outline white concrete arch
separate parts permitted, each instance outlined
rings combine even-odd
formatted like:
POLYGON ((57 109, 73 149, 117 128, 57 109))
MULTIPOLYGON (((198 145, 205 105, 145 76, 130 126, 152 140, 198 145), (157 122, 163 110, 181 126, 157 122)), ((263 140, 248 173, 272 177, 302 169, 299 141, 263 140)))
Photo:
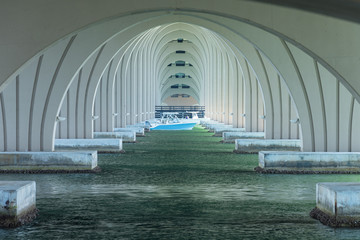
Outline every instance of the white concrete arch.
MULTIPOLYGON (((312 151, 319 151, 327 148, 326 151, 339 151, 343 149, 347 149, 354 144, 349 142, 353 135, 351 119, 356 115, 357 103, 354 99, 358 99, 356 88, 356 84, 352 84, 351 72, 345 82, 342 72, 346 67, 341 66, 342 60, 335 59, 336 64, 331 63, 333 66, 329 69, 330 63, 324 64, 322 61, 327 58, 322 54, 317 55, 312 54, 308 55, 309 51, 303 56, 298 45, 291 46, 295 41, 288 40, 292 34, 288 35, 282 39, 277 38, 281 35, 272 35, 259 29, 246 24, 241 24, 238 20, 223 18, 219 20, 213 15, 194 13, 193 19, 189 21, 189 15, 187 15, 187 21, 211 28, 210 22, 215 23, 214 28, 219 25, 224 26, 221 30, 217 29, 217 33, 226 33, 227 38, 232 42, 237 42, 232 40, 242 36, 256 46, 255 53, 246 54, 247 58, 257 74, 256 78, 260 81, 264 81, 261 86, 267 89, 269 97, 273 93, 270 84, 269 71, 263 58, 264 57, 268 58, 272 65, 274 65, 279 74, 287 84, 295 103, 298 108, 301 121, 302 135, 306 144, 305 149, 312 151), (325 99, 329 99, 325 96, 333 91, 322 88, 335 79, 330 86, 335 86, 336 102, 337 108, 334 114, 325 104, 325 99), (321 83, 321 87, 316 90, 311 88, 310 82, 305 74, 311 60, 306 60, 307 56, 311 56, 317 79, 317 84, 321 83), (340 132, 345 132, 350 133, 342 135, 347 139, 344 148, 340 145, 340 140, 334 144, 323 143, 330 138, 323 136, 334 133, 340 139, 340 132), (323 92, 320 107, 315 108, 309 103, 315 101, 313 97, 321 91, 321 88, 323 92), (347 117, 346 131, 340 131, 341 121, 346 123, 346 118, 340 118, 340 111, 343 111, 347 117), (332 116, 336 116, 335 125, 336 130, 332 131, 328 124, 332 116), (320 119, 322 118, 319 130, 314 124, 320 119), (239 22, 243 31, 238 32, 239 22), (302 91, 295 92, 299 85, 302 91), (336 77, 332 76, 329 72, 334 73, 336 77), (342 106, 352 106, 348 109, 342 106), (315 109, 320 109, 319 114, 315 109), (200 24, 201 20, 205 23, 200 24), (334 68, 335 64, 338 68, 334 68)), ((55 53, 46 55, 56 48, 50 50, 42 57, 38 58, 38 63, 44 61, 46 56, 55 56, 49 57, 43 63, 52 65, 53 72, 52 79, 48 88, 50 90, 45 99, 44 107, 40 107, 44 112, 41 114, 42 118, 40 122, 42 123, 40 134, 40 150, 47 150, 51 144, 47 142, 44 136, 54 130, 54 124, 57 113, 48 108, 48 106, 60 105, 71 80, 75 77, 78 70, 70 71, 63 84, 55 80, 60 76, 65 76, 64 72, 76 68, 69 66, 74 63, 67 60, 70 54, 73 54, 73 49, 80 36, 68 38, 68 41, 63 41, 63 50, 60 50, 60 42, 58 46, 59 50, 55 53), (59 59, 56 63, 50 64, 50 63, 56 55, 59 59), (58 94, 53 93, 53 89, 60 89, 58 94)), ((20 121, 20 104, 23 100, 19 96, 21 94, 15 94, 17 109, 15 114, 9 110, 13 91, 21 93, 22 75, 19 74, 12 80, 15 86, 9 86, 9 91, 3 91, 1 96, 2 112, 2 121, 5 126, 4 131, 4 149, 8 150, 8 146, 16 146, 15 149, 20 149, 29 143, 22 143, 17 138, 15 142, 8 137, 10 129, 15 129, 18 133, 21 126, 25 126, 20 121), (16 127, 11 127, 11 119, 16 119, 15 123, 16 127)), ((94 47, 88 49, 88 53, 80 56, 94 56, 98 54, 99 59, 105 47, 101 50, 101 43, 94 47)), ((35 71, 39 67, 31 66, 31 71, 22 69, 22 73, 26 71, 32 72, 39 77, 39 81, 44 78, 41 71, 35 71)), ((306 40, 304 44, 300 44, 315 53, 310 46, 314 46, 306 40)), ((274 114, 275 110, 267 107, 266 117, 270 114, 274 114)), ((131 61, 139 61, 140 57, 136 54, 131 61)), ((78 61, 77 69, 80 69, 81 65, 85 61, 78 61)), ((100 76, 107 69, 99 68, 100 76)), ((214 73, 220 76, 221 72, 218 68, 214 73)), ((295 38, 297 42, 301 42, 301 35, 299 38, 295 38)), ((237 43, 236 45, 240 49, 242 48, 237 43)), ((132 68, 133 74, 137 73, 132 68)), ((216 55, 222 55, 215 51, 216 55)), ((30 100, 35 104, 36 100, 30 100)), ((273 125, 274 119, 269 125, 273 125)), ((104 65, 108 66, 109 61, 104 65)), ((34 140, 38 139, 35 135, 34 140)), ((221 61, 224 61, 224 55, 221 61)), ((42 102, 41 98, 38 102, 42 102)))
POLYGON ((168 78, 163 84, 160 90, 161 94, 173 85, 178 84, 185 84, 191 87, 192 88, 198 93, 200 92, 200 88, 199 87, 196 83, 192 78, 186 78, 182 79, 176 78, 168 78))
POLYGON ((197 93, 192 89, 171 89, 171 88, 167 90, 162 96, 161 102, 162 102, 169 97, 175 94, 186 94, 191 96, 198 102, 200 102, 200 99, 197 93))

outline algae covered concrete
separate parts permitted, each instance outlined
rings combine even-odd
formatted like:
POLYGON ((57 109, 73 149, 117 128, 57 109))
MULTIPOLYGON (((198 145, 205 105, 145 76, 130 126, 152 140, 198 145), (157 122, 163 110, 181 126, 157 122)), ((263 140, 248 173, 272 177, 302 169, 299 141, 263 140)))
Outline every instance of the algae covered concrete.
POLYGON ((94 138, 97 139, 104 139, 109 138, 122 139, 123 142, 132 142, 130 143, 136 142, 136 133, 133 131, 129 131, 131 132, 94 132, 94 138))
POLYGON ((73 152, 4 152, 0 153, 0 171, 22 171, 26 170, 41 171, 55 171, 64 170, 68 171, 89 170, 94 170, 97 166, 97 151, 75 151, 73 152))
POLYGON ((352 172, 360 172, 360 153, 354 152, 297 152, 275 151, 260 151, 259 154, 259 167, 264 169, 291 170, 323 171, 328 172, 332 171, 336 171, 340 173, 341 171, 352 172))
POLYGON ((257 153, 261 151, 301 151, 302 147, 302 141, 297 139, 238 139, 236 140, 235 141, 235 148, 234 152, 239 153, 257 153))
POLYGON ((36 216, 37 212, 36 205, 36 185, 35 181, 0 181, 0 227, 16 227, 21 225, 27 222, 32 220, 36 216))
POLYGON ((122 152, 122 139, 55 139, 54 145, 56 151, 68 151, 75 150, 90 151, 90 150, 94 151, 103 152, 122 152))
POLYGON ((223 132, 222 136, 223 138, 223 142, 226 143, 235 143, 235 140, 238 139, 264 139, 265 135, 265 133, 263 132, 242 132, 226 131, 228 132, 223 132))

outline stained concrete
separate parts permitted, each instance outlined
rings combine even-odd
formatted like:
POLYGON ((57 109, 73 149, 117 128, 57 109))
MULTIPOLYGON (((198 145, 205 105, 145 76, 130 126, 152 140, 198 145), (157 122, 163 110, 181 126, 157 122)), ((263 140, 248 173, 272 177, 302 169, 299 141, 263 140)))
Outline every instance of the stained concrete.
POLYGON ((137 127, 128 127, 126 128, 114 128, 114 132, 133 132, 131 131, 135 132, 137 137, 141 137, 145 136, 145 128, 137 127))
POLYGON ((225 128, 219 127, 221 128, 214 128, 214 135, 212 136, 220 137, 222 136, 224 132, 245 132, 245 128, 239 128, 227 127, 223 127, 225 128))
POLYGON ((312 211, 311 215, 315 218, 320 220, 324 224, 334 227, 360 227, 360 183, 356 182, 327 182, 323 183, 316 183, 316 208, 312 211))
POLYGON ((87 151, 93 150, 91 151, 96 151, 104 153, 107 152, 112 152, 116 153, 123 152, 122 139, 55 139, 54 145, 56 151, 72 151, 76 150, 87 151))
POLYGON ((223 132, 222 136, 223 138, 222 142, 223 141, 225 143, 235 143, 235 140, 238 139, 264 139, 265 135, 265 133, 263 132, 246 132, 240 131, 238 132, 223 132))
POLYGON ((261 151, 301 151, 302 146, 302 142, 301 140, 293 139, 237 139, 235 142, 235 148, 234 152, 239 153, 257 153, 261 151))
POLYGON ((17 172, 15 171, 24 172, 39 172, 44 171, 48 172, 55 171, 64 171, 68 172, 89 171, 97 169, 97 151, 76 151, 74 152, 0 152, 0 171, 3 172, 9 171, 10 172, 17 172))
POLYGON ((36 183, 33 181, 0 181, 0 227, 16 227, 30 221, 35 218, 37 213, 36 204, 36 183))
POLYGON ((284 171, 288 172, 293 171, 306 171, 306 173, 310 173, 312 171, 316 173, 322 172, 335 173, 339 173, 360 172, 360 153, 336 152, 287 152, 265 151, 260 151, 259 154, 259 167, 266 171, 274 170, 279 171, 284 171))
POLYGON ((133 131, 129 132, 94 132, 94 134, 93 135, 95 139, 102 139, 111 138, 122 139, 123 142, 133 143, 136 142, 136 133, 133 131))

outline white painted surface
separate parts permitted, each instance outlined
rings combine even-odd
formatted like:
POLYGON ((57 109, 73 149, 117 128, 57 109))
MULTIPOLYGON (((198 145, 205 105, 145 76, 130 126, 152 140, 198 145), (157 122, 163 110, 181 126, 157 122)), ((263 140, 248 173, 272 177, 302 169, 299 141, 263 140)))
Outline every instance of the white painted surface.
POLYGON ((0 181, 0 216, 17 216, 23 213, 36 207, 36 185, 35 181, 0 181))

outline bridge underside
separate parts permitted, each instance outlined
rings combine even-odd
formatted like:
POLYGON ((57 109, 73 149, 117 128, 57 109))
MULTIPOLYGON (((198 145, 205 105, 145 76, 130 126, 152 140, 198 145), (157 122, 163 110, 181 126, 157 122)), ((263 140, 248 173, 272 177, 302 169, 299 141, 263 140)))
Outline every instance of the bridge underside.
POLYGON ((5 3, 0 10, 1 23, 0 53, 0 152, 54 151, 54 138, 91 139, 94 132, 108 132, 155 117, 155 106, 182 101, 189 105, 206 106, 205 116, 236 127, 245 128, 247 132, 265 131, 265 139, 301 139, 304 152, 355 152, 360 150, 360 144, 356 139, 360 132, 360 126, 356 121, 360 116, 359 48, 360 30, 356 14, 352 14, 359 5, 353 1, 332 2, 326 3, 343 10, 336 13, 327 7, 319 13, 317 5, 323 6, 323 1, 314 1, 312 5, 296 1, 266 1, 210 1, 160 1, 152 2, 143 0, 132 2, 106 0, 97 3, 83 0, 50 2, 38 0, 19 4, 15 1, 5 3))

